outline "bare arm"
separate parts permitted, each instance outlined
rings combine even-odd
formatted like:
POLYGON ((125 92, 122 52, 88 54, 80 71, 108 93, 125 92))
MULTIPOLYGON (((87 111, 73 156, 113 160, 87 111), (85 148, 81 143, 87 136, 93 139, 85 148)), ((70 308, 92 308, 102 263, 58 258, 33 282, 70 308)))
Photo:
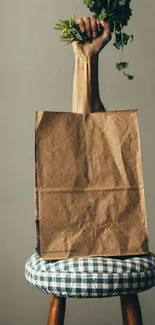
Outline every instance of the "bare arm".
POLYGON ((75 68, 73 84, 73 95, 72 112, 83 113, 91 112, 104 111, 105 109, 101 101, 99 93, 98 70, 99 53, 111 39, 111 33, 109 24, 102 22, 104 29, 104 33, 99 36, 98 24, 96 18, 93 16, 82 19, 82 18, 78 20, 81 30, 87 30, 88 36, 92 41, 92 43, 87 43, 83 45, 79 45, 75 42, 73 45, 73 47, 75 58, 75 68), (81 55, 83 58, 82 60, 81 55))

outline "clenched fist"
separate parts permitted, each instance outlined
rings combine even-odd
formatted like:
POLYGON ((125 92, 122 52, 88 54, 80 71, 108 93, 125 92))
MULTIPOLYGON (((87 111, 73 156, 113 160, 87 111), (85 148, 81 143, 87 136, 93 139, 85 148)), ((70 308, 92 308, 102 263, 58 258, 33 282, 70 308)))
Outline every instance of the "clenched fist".
POLYGON ((103 21, 103 20, 99 22, 97 18, 94 16, 89 17, 79 18, 77 21, 82 32, 86 32, 89 40, 87 43, 81 44, 77 44, 77 42, 73 42, 73 46, 74 52, 76 55, 78 51, 77 46, 78 46, 82 53, 87 57, 91 57, 97 54, 108 44, 111 39, 111 31, 110 24, 106 22, 103 21), (102 28, 102 33, 101 30, 101 26, 102 28))

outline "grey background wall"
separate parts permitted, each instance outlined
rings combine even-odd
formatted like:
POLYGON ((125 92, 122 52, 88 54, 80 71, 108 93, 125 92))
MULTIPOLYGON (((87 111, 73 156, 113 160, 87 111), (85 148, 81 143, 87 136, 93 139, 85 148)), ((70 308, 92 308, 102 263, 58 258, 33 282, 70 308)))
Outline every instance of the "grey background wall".
MULTIPOLYGON (((34 173, 34 112, 38 110, 71 111, 72 80, 74 68, 74 60, 71 47, 64 46, 59 40, 59 34, 53 28, 59 17, 67 17, 74 12, 78 16, 89 15, 81 0, 65 0, 0 0, 0 208, 0 325, 46 325, 49 302, 50 297, 29 286, 26 282, 24 276, 24 265, 26 261, 34 251, 36 244, 33 199, 34 173)), ((154 20, 155 4, 153 0, 141 1, 132 0, 133 16, 128 30, 134 34, 135 40, 125 53, 127 59, 131 62, 130 71, 134 73, 135 77, 134 81, 127 81, 115 68, 115 62, 119 58, 119 54, 110 43, 102 53, 100 59, 100 87, 101 95, 107 110, 137 108, 139 112, 139 118, 145 187, 150 243, 150 250, 155 251, 155 238, 154 234, 155 220, 154 213, 155 155, 154 136, 155 111, 154 107, 155 97, 155 51, 154 20)), ((68 300, 65 325, 89 324, 104 325, 121 324, 119 297, 110 299, 89 300, 68 300)), ((155 290, 153 289, 140 295, 140 299, 145 324, 155 325, 154 307, 155 290)))

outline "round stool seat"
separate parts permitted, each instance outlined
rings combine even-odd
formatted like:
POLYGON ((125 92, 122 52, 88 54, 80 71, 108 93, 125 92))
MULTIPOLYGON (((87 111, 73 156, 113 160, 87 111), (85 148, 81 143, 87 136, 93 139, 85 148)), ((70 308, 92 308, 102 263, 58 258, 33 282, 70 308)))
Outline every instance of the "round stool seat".
POLYGON ((25 266, 25 276, 27 281, 32 285, 46 293, 60 297, 85 298, 103 297, 120 295, 141 292, 149 289, 155 285, 155 255, 151 253, 142 256, 123 258, 123 259, 99 257, 89 258, 81 258, 61 260, 55 262, 42 260, 37 252, 30 257, 25 266))

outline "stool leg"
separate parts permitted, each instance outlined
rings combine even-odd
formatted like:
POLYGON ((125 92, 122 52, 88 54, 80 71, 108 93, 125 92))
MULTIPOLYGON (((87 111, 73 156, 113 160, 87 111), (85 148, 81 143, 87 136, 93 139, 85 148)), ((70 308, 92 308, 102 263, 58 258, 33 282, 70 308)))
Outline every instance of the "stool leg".
POLYGON ((66 302, 66 298, 61 298, 54 296, 52 296, 51 299, 50 308, 49 312, 48 325, 62 325, 64 324, 65 310, 66 302))
POLYGON ((128 295, 125 295, 120 297, 121 301, 122 315, 123 321, 123 325, 143 325, 142 317, 141 312, 138 296, 137 294, 132 294, 128 295))

